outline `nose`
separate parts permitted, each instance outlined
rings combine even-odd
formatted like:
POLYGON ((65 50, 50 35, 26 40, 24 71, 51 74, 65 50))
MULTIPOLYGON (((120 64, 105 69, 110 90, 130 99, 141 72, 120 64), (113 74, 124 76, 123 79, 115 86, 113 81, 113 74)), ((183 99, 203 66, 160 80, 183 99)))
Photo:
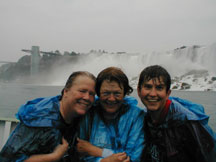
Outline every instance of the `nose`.
POLYGON ((111 101, 115 101, 115 97, 113 93, 112 92, 109 96, 108 100, 111 101))
POLYGON ((90 99, 90 95, 87 91, 87 93, 85 93, 83 97, 85 100, 89 100, 90 99))
POLYGON ((156 96, 157 94, 157 92, 155 88, 152 88, 149 94, 151 96, 156 96))

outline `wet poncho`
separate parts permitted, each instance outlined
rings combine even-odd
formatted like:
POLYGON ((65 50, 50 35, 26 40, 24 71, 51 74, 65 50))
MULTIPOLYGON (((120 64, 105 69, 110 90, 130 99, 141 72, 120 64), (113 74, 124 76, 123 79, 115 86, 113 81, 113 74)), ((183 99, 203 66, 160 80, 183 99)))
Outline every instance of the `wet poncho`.
POLYGON ((102 109, 100 105, 97 101, 93 108, 92 108, 81 122, 80 127, 80 138, 88 141, 95 146, 99 147, 103 149, 102 157, 97 157, 87 156, 83 158, 86 162, 94 162, 99 161, 104 158, 114 153, 125 152, 130 158, 131 162, 139 162, 143 147, 144 140, 143 127, 144 114, 144 110, 138 107, 137 106, 137 100, 132 97, 125 97, 124 102, 118 112, 117 116, 113 119, 109 120, 105 120, 102 115, 102 109))
POLYGON ((28 102, 20 107, 18 112, 16 116, 20 121, 20 122, 10 136, 7 142, 3 148, 0 154, 0 162, 19 162, 23 161, 28 158, 32 155, 37 154, 45 154, 53 152, 54 148, 59 144, 60 144, 62 140, 63 135, 68 142, 72 143, 74 134, 74 132, 71 125, 67 125, 64 121, 60 114, 60 107, 59 103, 61 96, 54 96, 56 97, 38 98, 28 102))
POLYGON ((142 162, 216 162, 215 153, 215 135, 211 128, 208 125, 208 121, 209 117, 204 113, 204 109, 201 105, 193 103, 192 102, 175 97, 170 98, 171 102, 166 116, 162 123, 156 125, 151 122, 151 119, 149 113, 145 118, 144 128, 145 138, 145 146, 142 157, 142 162))

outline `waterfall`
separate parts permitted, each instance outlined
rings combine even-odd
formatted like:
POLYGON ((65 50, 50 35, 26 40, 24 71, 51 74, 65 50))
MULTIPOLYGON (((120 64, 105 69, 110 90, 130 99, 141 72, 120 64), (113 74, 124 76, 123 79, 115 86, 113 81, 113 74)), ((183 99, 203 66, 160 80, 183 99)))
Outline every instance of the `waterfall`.
POLYGON ((127 75, 133 87, 136 87, 140 72, 147 66, 157 64, 163 66, 171 74, 173 86, 177 89, 185 89, 181 85, 186 85, 185 87, 192 90, 195 84, 198 89, 207 90, 216 90, 216 66, 215 62, 216 58, 216 43, 206 46, 200 46, 196 45, 187 47, 185 46, 164 52, 138 53, 130 53, 124 52, 110 53, 103 50, 96 51, 92 50, 88 53, 69 55, 70 54, 64 55, 59 54, 57 55, 43 56, 40 62, 40 72, 36 75, 28 77, 28 69, 29 65, 28 63, 30 56, 24 56, 15 64, 9 64, 6 66, 0 68, 0 72, 3 71, 2 76, 16 76, 21 75, 15 81, 34 84, 57 85, 64 85, 69 75, 74 71, 83 70, 90 72, 97 76, 100 71, 110 66, 115 66, 121 68, 127 75), (23 67, 25 70, 23 73, 23 67))
POLYGON ((120 54, 116 53, 99 53, 95 52, 86 54, 81 54, 82 56, 74 62, 69 64, 64 64, 60 66, 56 66, 56 67, 50 75, 53 84, 64 84, 67 78, 71 72, 79 70, 86 70, 91 72, 96 75, 103 69, 110 66, 115 66, 119 67, 128 75, 129 79, 136 79, 140 73, 146 66, 158 64, 166 68, 173 78, 177 76, 180 76, 194 70, 206 70, 214 75, 216 74, 216 67, 215 63, 216 57, 216 43, 208 46, 197 46, 183 47, 175 49, 171 51, 163 52, 141 53, 124 53, 120 54))

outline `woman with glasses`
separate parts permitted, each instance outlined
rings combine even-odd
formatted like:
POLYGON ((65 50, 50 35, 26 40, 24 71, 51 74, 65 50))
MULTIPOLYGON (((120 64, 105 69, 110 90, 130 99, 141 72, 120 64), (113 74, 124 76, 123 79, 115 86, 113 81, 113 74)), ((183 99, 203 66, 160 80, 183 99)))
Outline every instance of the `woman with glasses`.
POLYGON ((95 103, 93 107, 90 111, 84 118, 81 122, 80 129, 80 137, 77 144, 77 150, 83 155, 82 160, 90 162, 92 161, 111 162, 128 162, 130 161, 135 162, 139 162, 141 154, 143 147, 144 140, 143 125, 144 111, 137 106, 137 101, 135 98, 127 96, 133 91, 129 84, 128 78, 122 70, 116 67, 108 67, 100 72, 97 77, 96 82, 96 91, 98 98, 95 103))

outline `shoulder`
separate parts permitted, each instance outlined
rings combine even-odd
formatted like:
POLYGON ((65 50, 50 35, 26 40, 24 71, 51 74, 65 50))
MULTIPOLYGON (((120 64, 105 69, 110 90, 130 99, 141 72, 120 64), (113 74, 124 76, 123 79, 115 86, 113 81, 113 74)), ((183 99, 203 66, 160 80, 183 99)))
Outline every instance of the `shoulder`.
POLYGON ((184 119, 197 121, 203 121, 208 120, 209 116, 205 114, 203 106, 199 104, 197 104, 187 100, 175 97, 170 97, 169 99, 173 102, 171 103, 169 113, 173 116, 180 119, 184 119))
POLYGON ((127 105, 129 107, 129 111, 136 112, 145 113, 146 111, 146 110, 138 106, 138 102, 137 99, 131 96, 126 96, 124 99, 124 105, 127 105))
POLYGON ((18 113, 30 112, 29 113, 39 110, 41 111, 41 110, 49 108, 53 108, 52 107, 54 103, 59 103, 60 96, 56 96, 52 97, 47 97, 41 98, 37 98, 33 100, 27 101, 27 103, 23 105, 19 108, 18 113))
POLYGON ((120 122, 124 122, 129 124, 130 123, 134 123, 139 122, 143 123, 144 117, 146 112, 145 111, 143 108, 141 108, 137 105, 138 101, 133 97, 128 96, 124 98, 124 102, 123 105, 125 107, 126 111, 122 114, 120 118, 120 122))
POLYGON ((34 100, 29 101, 24 105, 22 105, 19 109, 18 113, 16 115, 17 118, 27 126, 38 127, 48 126, 49 127, 53 125, 52 123, 54 123, 51 121, 55 121, 59 119, 59 102, 60 96, 53 96, 55 97, 38 98, 34 100))

